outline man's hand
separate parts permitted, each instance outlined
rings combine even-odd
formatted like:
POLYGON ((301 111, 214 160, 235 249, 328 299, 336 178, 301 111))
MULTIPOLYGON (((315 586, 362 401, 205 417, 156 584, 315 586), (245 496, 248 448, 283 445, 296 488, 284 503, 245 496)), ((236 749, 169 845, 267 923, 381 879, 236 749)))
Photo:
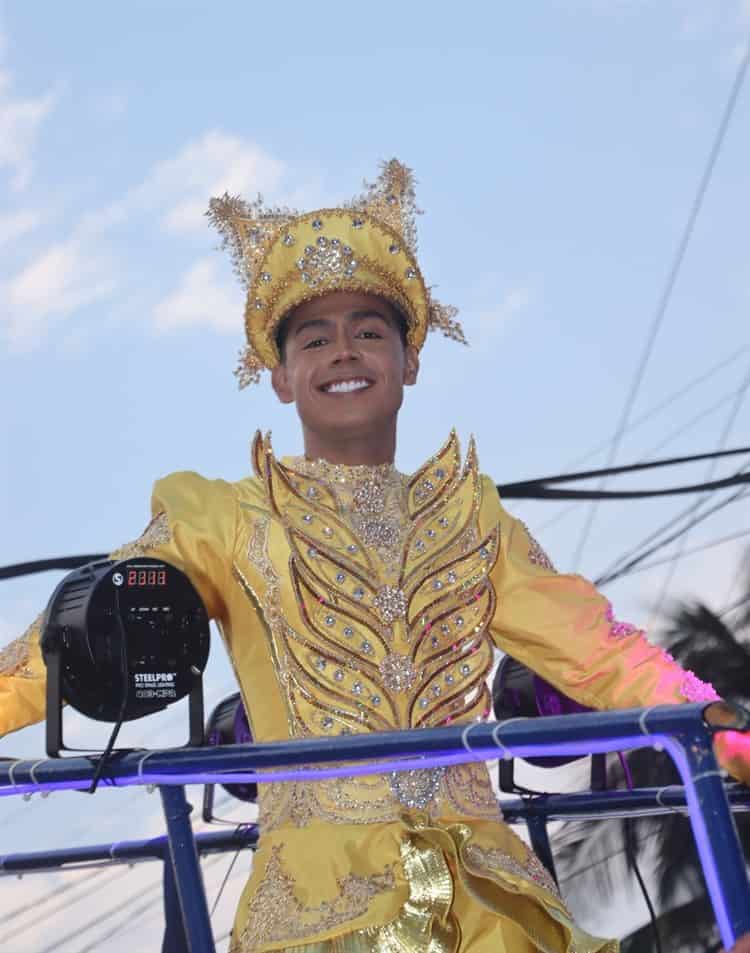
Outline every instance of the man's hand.
POLYGON ((746 933, 741 937, 739 938, 729 952, 730 953, 750 953, 750 933, 746 933))

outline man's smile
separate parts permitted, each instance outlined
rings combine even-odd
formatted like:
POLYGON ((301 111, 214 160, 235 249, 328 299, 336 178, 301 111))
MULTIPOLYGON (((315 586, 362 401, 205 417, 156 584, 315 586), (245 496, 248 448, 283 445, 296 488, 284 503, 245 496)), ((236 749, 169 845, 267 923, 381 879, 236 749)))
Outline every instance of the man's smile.
POLYGON ((371 380, 361 377, 332 381, 322 384, 320 390, 325 393, 336 394, 349 393, 368 389, 374 385, 371 380))

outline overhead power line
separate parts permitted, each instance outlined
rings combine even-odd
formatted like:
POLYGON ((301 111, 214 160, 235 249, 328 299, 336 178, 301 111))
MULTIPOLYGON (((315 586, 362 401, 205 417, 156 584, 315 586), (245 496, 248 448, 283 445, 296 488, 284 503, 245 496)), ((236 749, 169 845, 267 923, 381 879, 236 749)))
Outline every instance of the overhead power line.
MULTIPOLYGON (((679 558, 682 559, 736 540, 750 535, 750 529, 746 529, 722 537, 697 546, 690 549, 683 549, 679 558)), ((666 557, 643 564, 639 564, 628 570, 617 573, 613 578, 619 578, 637 573, 643 572, 673 562, 675 556, 671 555, 666 557)))
MULTIPOLYGON (((652 617, 658 617, 661 611, 674 577, 679 562, 686 547, 689 536, 689 531, 680 537, 675 550, 671 558, 671 562, 655 605, 652 610, 652 617)), ((750 386, 750 368, 732 405, 730 411, 719 438, 716 449, 720 451, 724 449, 726 445, 750 386)), ((712 480, 719 458, 711 458, 705 476, 705 480, 712 480)))
MULTIPOLYGON (((626 574, 636 566, 653 554, 677 539, 685 532, 726 506, 747 496, 750 491, 742 489, 738 491, 715 505, 667 537, 657 542, 649 548, 639 552, 639 546, 632 551, 630 556, 621 557, 613 566, 594 580, 595 585, 602 586, 626 574)), ((655 534, 650 534, 653 539, 660 531, 655 534)))
MULTIPOLYGON (((750 60, 750 42, 748 44, 737 70, 704 171, 701 178, 659 300, 636 371, 631 384, 608 454, 606 466, 610 467, 615 461, 651 356, 657 336, 665 316, 700 212, 745 78, 750 60)), ((578 567, 595 518, 598 503, 592 502, 572 560, 574 570, 578 567)), ((599 489, 603 489, 607 479, 603 479, 599 489)))
MULTIPOLYGON (((655 445, 643 453, 643 457, 648 459, 658 452, 683 433, 694 428, 695 424, 716 411, 731 400, 736 398, 742 389, 740 388, 726 394, 716 402, 670 432, 655 445)), ((579 501, 571 504, 561 509, 552 517, 538 525, 538 531, 543 531, 558 522, 580 506, 585 501, 579 501)))
MULTIPOLYGON (((750 454, 750 446, 726 450, 678 457, 608 468, 555 475, 529 480, 497 485, 498 492, 505 498, 526 499, 575 499, 580 500, 623 499, 640 499, 712 491, 750 482, 750 476, 741 471, 732 476, 716 481, 650 490, 608 491, 596 490, 554 489, 555 484, 587 480, 607 476, 625 475, 648 470, 687 464, 722 457, 750 454)), ((74 569, 91 562, 108 558, 106 553, 77 556, 66 556, 26 562, 0 567, 0 580, 51 570, 74 569)))
MULTIPOLYGON (((692 379, 645 411, 627 426, 626 433, 630 433, 673 404, 678 400, 728 366, 736 361, 750 349, 750 345, 743 345, 732 353, 729 357, 723 359, 706 371, 692 379)), ((612 443, 612 438, 607 438, 571 462, 570 466, 577 466, 593 458, 600 452, 609 448, 612 443)), ((737 392, 733 392, 724 399, 728 399, 737 392)))

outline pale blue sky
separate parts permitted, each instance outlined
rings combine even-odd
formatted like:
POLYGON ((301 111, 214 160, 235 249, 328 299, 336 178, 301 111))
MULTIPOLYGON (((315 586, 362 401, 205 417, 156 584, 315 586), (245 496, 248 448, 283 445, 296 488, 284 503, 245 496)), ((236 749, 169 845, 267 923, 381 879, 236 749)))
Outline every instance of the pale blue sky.
MULTIPOLYGON (((0 467, 0 564, 60 554, 102 551, 138 534, 147 519, 150 484, 167 471, 186 468, 235 480, 249 471, 248 445, 255 427, 271 428, 279 452, 301 449, 293 411, 277 405, 267 385, 238 393, 232 371, 242 338, 242 293, 202 216, 209 197, 226 189, 292 206, 311 207, 348 198, 393 154, 414 168, 419 180, 421 266, 442 301, 458 305, 472 348, 431 340, 423 352, 422 378, 403 409, 398 463, 409 471, 436 449, 454 424, 464 440, 476 434, 482 466, 500 483, 560 471, 613 434, 750 29, 748 0, 580 0, 516 3, 249 4, 236 2, 22 3, 0 5, 0 398, 3 407, 0 467)), ((746 224, 750 210, 750 90, 740 97, 701 216, 634 408, 636 416, 750 342, 746 224)), ((3 851, 27 846, 122 837, 157 829, 156 802, 130 794, 126 811, 107 793, 92 806, 80 796, 56 797, 57 807, 0 803, 3 851)), ((713 450, 750 363, 749 350, 624 440, 619 461, 641 459, 705 408, 717 408, 658 451, 662 455, 713 450)), ((592 577, 685 503, 662 501, 601 505, 580 568, 592 577)), ((682 562, 670 592, 725 604, 742 544, 731 544, 682 562)), ((562 506, 543 503, 510 506, 530 524, 561 569, 569 568, 586 512, 581 506, 544 530, 562 506)), ((0 640, 13 638, 45 603, 56 573, 1 584, 0 640)), ((608 592, 623 617, 644 620, 664 577, 661 569, 613 585, 608 592)), ((690 546, 749 526, 742 503, 692 533, 690 546)), ((217 702, 232 679, 217 641, 207 688, 217 702)), ((34 755, 42 742, 37 728, 0 743, 0 754, 34 755)), ((0 885, 13 904, 46 891, 46 882, 0 885)), ((728 444, 750 443, 750 401, 737 416, 728 444)), ((43 950, 46 927, 19 935, 19 950, 43 950)), ((702 480, 703 465, 663 476, 665 482, 702 480)), ((135 725, 128 738, 142 741, 146 728, 135 725)), ((655 474, 627 484, 655 485, 655 474)))

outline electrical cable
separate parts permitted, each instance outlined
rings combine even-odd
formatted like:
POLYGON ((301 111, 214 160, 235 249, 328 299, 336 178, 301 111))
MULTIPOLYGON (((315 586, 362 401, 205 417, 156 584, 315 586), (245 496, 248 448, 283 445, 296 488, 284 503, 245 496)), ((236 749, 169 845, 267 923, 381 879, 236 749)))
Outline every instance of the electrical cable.
MULTIPOLYGON (((587 874, 595 867, 602 865, 619 856, 626 853, 626 848, 624 846, 615 850, 609 852, 594 860, 587 861, 585 865, 574 869, 571 873, 559 880, 560 885, 587 874)), ((637 839, 637 844, 641 845, 661 834, 660 830, 656 829, 637 839)))
MULTIPOLYGON (((153 889, 161 886, 161 878, 117 905, 111 908, 104 914, 98 916, 89 921, 58 942, 59 943, 85 932, 114 916, 153 889)), ((97 938, 97 944, 115 933, 131 922, 131 913, 124 919, 115 928, 104 937, 97 938)), ((221 853, 206 858, 201 865, 203 869, 214 865, 222 859, 221 853)), ((160 891, 157 896, 148 902, 146 906, 151 906, 163 902, 163 896, 160 891)), ((39 953, 52 953, 59 948, 55 945, 44 949, 39 953)), ((86 949, 96 949, 97 945, 92 945, 86 949)))
MULTIPOLYGON (((750 529, 746 529, 717 539, 682 552, 679 559, 683 559, 701 552, 750 535, 750 529)), ((675 556, 671 555, 662 559, 651 562, 644 565, 639 565, 627 571, 620 572, 612 578, 618 579, 652 569, 673 562, 675 556)))
POLYGON ((120 666, 122 698, 117 720, 113 728, 106 746, 96 765, 90 786, 87 793, 94 794, 96 790, 105 766, 112 752, 114 745, 123 723, 127 707, 129 692, 129 679, 127 645, 127 636, 123 622, 119 596, 119 589, 114 586, 114 605, 120 639, 120 666))
POLYGON ((607 468, 572 472, 497 485, 500 492, 504 495, 517 495, 518 491, 537 487, 597 478, 597 477, 621 475, 649 470, 681 465, 732 456, 750 454, 750 447, 740 447, 729 450, 721 450, 661 459, 607 468))
MULTIPOLYGON (((689 455, 601 469, 567 473, 497 485, 497 489, 504 498, 529 499, 565 499, 588 500, 611 499, 635 499, 687 494, 725 488, 739 483, 750 482, 750 477, 744 478, 744 470, 740 470, 737 475, 717 481, 653 490, 625 491, 608 491, 558 490, 552 488, 554 484, 634 473, 652 469, 664 468, 737 455, 750 454, 750 447, 741 447, 728 450, 689 455)), ((109 558, 106 554, 58 557, 0 566, 0 581, 25 575, 57 569, 75 569, 94 561, 109 558)))
MULTIPOLYGON (((674 578, 675 571, 683 553, 689 537, 689 530, 679 538, 671 563, 663 582, 656 602, 651 612, 652 618, 660 616, 668 592, 674 578)), ((718 442, 716 449, 720 451, 724 449, 750 386, 750 372, 749 370, 731 408, 718 442)), ((707 469, 705 479, 710 480, 714 475, 717 464, 717 458, 713 458, 710 462, 707 469)))
POLYGON ((665 539, 655 544, 644 552, 634 556, 624 563, 624 565, 615 569, 611 568, 601 575, 594 579, 594 584, 598 587, 613 581, 626 573, 654 553, 675 540, 688 529, 693 527, 729 504, 745 497, 750 491, 743 490, 734 494, 729 498, 722 501, 694 520, 665 539))
POLYGON ((126 926, 132 923, 134 918, 140 917, 150 909, 162 903, 163 899, 162 894, 157 894, 157 896, 150 899, 135 909, 130 909, 125 919, 120 921, 113 927, 103 934, 99 936, 89 944, 78 951, 78 953, 91 953, 94 951, 101 950, 101 944, 116 934, 126 926))
MULTIPOLYGON (((690 518, 709 502, 705 497, 690 505, 675 516, 669 518, 666 523, 649 533, 640 543, 627 553, 617 559, 607 572, 620 567, 623 563, 650 543, 658 539, 664 533, 682 521, 690 518)), ((746 464, 734 473, 736 475, 745 474, 750 468, 750 464, 746 464)), ((737 498, 738 494, 734 494, 725 501, 730 502, 737 498)), ((739 495, 743 495, 742 490, 739 495)))
MULTIPOLYGON (((748 43, 740 62, 731 89, 716 135, 681 237, 652 321, 645 345, 625 402, 608 454, 606 466, 611 466, 615 461, 654 347, 657 336, 666 314, 678 276, 711 180, 750 62, 750 43, 748 43)), ((572 562, 574 572, 579 566, 583 551, 593 526, 597 505, 594 501, 591 505, 575 550, 572 562)), ((603 490, 604 480, 599 488, 603 490)))
POLYGON ((528 499, 540 500, 549 499, 608 500, 641 499, 682 495, 727 489, 740 484, 750 483, 750 475, 743 474, 738 476, 732 476, 713 481, 654 490, 615 491, 599 490, 590 491, 580 490, 562 490, 544 486, 522 488, 503 494, 505 498, 528 499))
MULTIPOLYGON (((37 911, 39 907, 55 898, 55 897, 68 892, 77 886, 87 883, 91 880, 100 875, 103 871, 99 870, 90 872, 87 876, 73 881, 66 882, 53 889, 31 904, 26 903, 10 911, 3 914, 3 928, 5 929, 8 923, 32 909, 37 911)), ((56 907, 54 912, 70 903, 70 899, 66 899, 61 906, 56 907)))
MULTIPOLYGON (((657 953, 662 953, 662 945, 660 933, 654 908, 637 860, 635 848, 635 830, 631 818, 626 818, 624 822, 624 844, 626 851, 626 858, 634 873, 648 910, 657 953)), ((632 792, 634 788, 633 776, 626 758, 622 752, 618 752, 619 760, 622 768, 627 789, 632 792)))
POLYGON ((646 904, 650 918, 656 953, 662 953, 662 943, 656 914, 648 891, 637 861, 633 846, 632 819, 627 817, 624 821, 625 831, 625 844, 626 856, 631 866, 646 904))
MULTIPOLYGON (((695 388, 731 364, 750 349, 750 345, 743 345, 732 354, 681 387, 650 408, 628 425, 625 432, 630 433, 687 394, 695 388)), ((572 461, 568 466, 577 466, 596 456, 600 452, 609 448, 612 442, 612 438, 608 438, 572 461)))
MULTIPOLYGON (((149 885, 139 892, 133 895, 115 907, 110 909, 105 915, 98 916, 77 929, 68 936, 62 939, 58 938, 58 943, 62 943, 65 940, 70 939, 103 921, 109 917, 115 915, 129 903, 134 901, 145 895, 147 891, 161 885, 161 879, 150 883, 149 885)), ((3 934, 3 939, 7 940, 37 926, 51 917, 59 909, 55 907, 56 908, 47 912, 40 918, 36 918, 32 922, 20 926, 10 934, 3 934)), ((128 867, 116 871, 116 876, 110 877, 106 882, 98 885, 94 890, 102 890, 119 877, 130 874, 130 861, 128 867)), ((202 863, 206 866, 210 866, 219 861, 223 856, 219 853, 208 857, 202 863)), ((104 874, 112 870, 108 867, 103 868, 101 867, 90 875, 91 880, 97 875, 104 874)), ((42 901, 26 904, 26 910, 34 910, 40 903, 44 903, 47 898, 43 896, 42 901)), ((73 904, 83 899, 89 900, 93 893, 90 891, 83 896, 74 900, 73 904)), ((39 953, 51 953, 51 950, 58 948, 56 947, 50 947, 39 953)), ((196 827, 196 832, 204 830, 207 825, 196 827)), ((66 873, 71 872, 60 869, 58 873, 66 873)), ((158 898, 161 899, 161 893, 158 898)), ((75 869, 82 869, 78 867, 75 869)), ((18 912, 25 912, 21 910, 18 912)))
MULTIPOLYGON (((672 431, 657 444, 644 453, 643 457, 647 460, 657 453, 675 439, 684 433, 694 428, 695 424, 715 412, 738 394, 738 389, 727 394, 715 403, 672 431)), ((538 525, 539 533, 554 525, 579 507, 583 501, 578 501, 562 508, 553 516, 538 525)))
MULTIPOLYGON (((669 406, 696 386, 705 381, 749 350, 748 346, 743 346, 727 359, 720 362, 709 371, 694 379, 647 411, 626 429, 626 433, 631 432, 654 416, 661 410, 669 406)), ((735 396, 738 391, 732 391, 716 403, 670 433, 642 456, 647 459, 667 445, 674 439, 705 417, 714 412, 735 396)), ((538 526, 540 532, 555 524, 582 504, 574 503, 563 508, 538 526)), ((608 448, 611 441, 605 441, 591 450, 576 458, 567 465, 566 469, 580 465, 595 456, 600 450, 608 448)))
POLYGON ((234 854, 231 860, 231 862, 225 874, 216 897, 213 904, 210 912, 210 916, 213 916, 219 903, 224 890, 233 869, 242 849, 240 846, 234 854))

